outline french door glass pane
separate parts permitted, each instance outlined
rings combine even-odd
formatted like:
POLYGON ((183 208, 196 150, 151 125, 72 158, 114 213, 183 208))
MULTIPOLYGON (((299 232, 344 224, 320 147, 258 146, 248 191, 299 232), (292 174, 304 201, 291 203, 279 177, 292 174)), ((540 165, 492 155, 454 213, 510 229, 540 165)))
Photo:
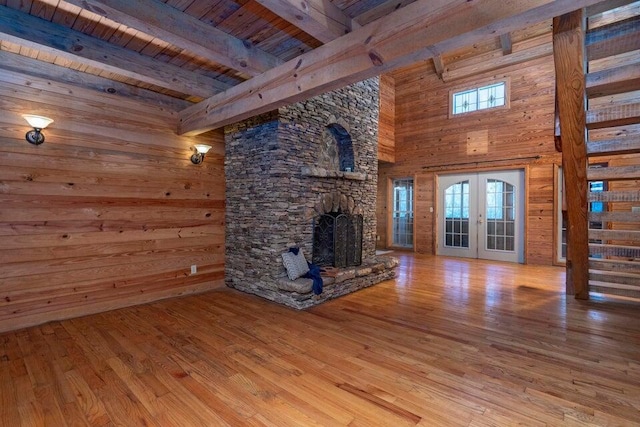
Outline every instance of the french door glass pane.
POLYGON ((486 232, 486 250, 508 251, 515 251, 515 192, 514 186, 506 182, 500 180, 488 179, 486 186, 486 219, 487 223, 486 232))
POLYGON ((460 247, 469 248, 469 181, 465 180, 454 184, 446 188, 445 193, 445 231, 444 235, 445 239, 444 245, 450 247, 460 247))
POLYGON ((413 247, 413 179, 399 179, 393 181, 393 211, 392 215, 393 223, 393 246, 413 247))

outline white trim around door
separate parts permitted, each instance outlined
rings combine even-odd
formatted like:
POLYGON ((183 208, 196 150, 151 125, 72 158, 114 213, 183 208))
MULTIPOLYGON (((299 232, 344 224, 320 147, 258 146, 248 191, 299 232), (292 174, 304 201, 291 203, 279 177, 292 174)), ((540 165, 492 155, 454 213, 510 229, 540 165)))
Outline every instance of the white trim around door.
POLYGON ((438 176, 437 205, 437 255, 443 255, 524 263, 524 211, 525 203, 524 170, 518 170, 496 171, 438 176))

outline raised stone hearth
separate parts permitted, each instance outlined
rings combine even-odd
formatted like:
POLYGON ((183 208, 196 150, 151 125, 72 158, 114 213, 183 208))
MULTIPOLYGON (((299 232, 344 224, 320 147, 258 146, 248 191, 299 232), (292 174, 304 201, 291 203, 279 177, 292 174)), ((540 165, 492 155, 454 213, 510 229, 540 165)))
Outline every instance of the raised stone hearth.
POLYGON ((312 293, 313 279, 305 278, 299 278, 293 281, 285 277, 278 279, 276 283, 279 290, 285 293, 291 300, 296 302, 295 307, 300 309, 309 307, 330 299, 347 294, 395 277, 395 269, 398 264, 398 259, 390 256, 379 256, 360 266, 335 269, 322 273, 323 281, 323 292, 317 296, 312 293))
POLYGON ((282 108, 225 128, 226 224, 226 240, 225 279, 228 286, 297 308, 304 308, 393 277, 395 265, 392 261, 380 261, 375 255, 377 175, 377 157, 379 94, 378 78, 374 78, 282 108), (307 260, 311 262, 313 251, 314 221, 323 213, 362 215, 362 265, 348 268, 341 281, 327 275, 323 294, 316 296, 307 291, 309 282, 289 283, 280 255, 295 246, 301 248, 307 260), (296 283, 304 283, 303 288, 296 288, 296 283))

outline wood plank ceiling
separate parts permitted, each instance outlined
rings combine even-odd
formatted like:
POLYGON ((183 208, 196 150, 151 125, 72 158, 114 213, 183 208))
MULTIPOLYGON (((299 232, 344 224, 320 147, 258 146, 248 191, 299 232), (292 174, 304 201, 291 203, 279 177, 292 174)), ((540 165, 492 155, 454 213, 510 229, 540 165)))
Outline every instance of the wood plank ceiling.
POLYGON ((418 61, 432 61, 434 70, 442 80, 452 80, 534 58, 551 54, 551 17, 596 4, 599 0, 532 0, 525 2, 508 2, 493 0, 214 0, 0 0, 0 68, 80 85, 107 92, 151 101, 180 112, 179 133, 200 133, 283 105, 418 61))

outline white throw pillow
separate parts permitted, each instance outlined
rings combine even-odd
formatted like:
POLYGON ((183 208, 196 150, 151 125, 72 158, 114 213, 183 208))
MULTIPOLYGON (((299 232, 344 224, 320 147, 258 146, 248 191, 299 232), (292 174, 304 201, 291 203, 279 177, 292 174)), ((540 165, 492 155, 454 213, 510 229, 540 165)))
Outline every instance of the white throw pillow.
POLYGON ((296 256, 293 252, 287 252, 282 254, 283 263, 286 270, 288 276, 290 280, 295 280, 300 277, 307 273, 309 270, 307 262, 301 248, 296 256))
POLYGON ((309 270, 308 264, 304 255, 303 252, 302 248, 300 248, 298 254, 297 256, 296 254, 296 262, 298 267, 298 271, 301 272, 300 276, 302 276, 306 274, 309 270))

